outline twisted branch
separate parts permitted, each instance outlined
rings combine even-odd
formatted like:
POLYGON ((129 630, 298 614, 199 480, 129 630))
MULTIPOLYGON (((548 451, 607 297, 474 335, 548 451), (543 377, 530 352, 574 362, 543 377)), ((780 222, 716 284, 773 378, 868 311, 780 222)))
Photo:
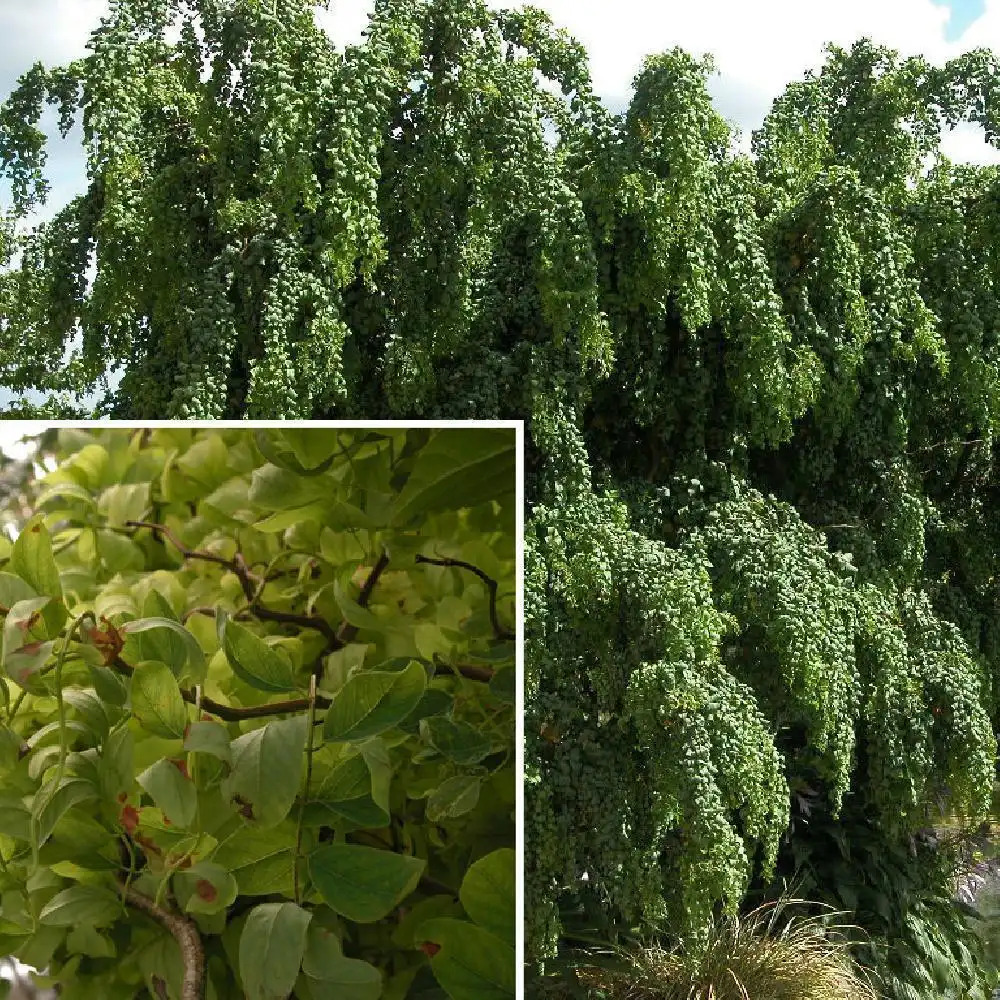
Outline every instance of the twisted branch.
POLYGON ((126 903, 145 914, 165 928, 177 941, 182 955, 183 969, 181 1000, 205 1000, 206 966, 204 948, 198 929, 194 923, 181 915, 159 905, 153 900, 119 880, 118 884, 126 903))
POLYGON ((498 583, 490 577, 482 570, 474 565, 462 560, 450 558, 432 558, 417 554, 415 558, 415 562, 448 567, 461 568, 473 573, 483 581, 489 591, 490 613, 490 619, 496 638, 500 639, 511 640, 515 639, 515 633, 501 624, 498 619, 496 605, 497 599, 498 583))
POLYGON ((344 643, 338 638, 336 630, 324 619, 317 615, 308 615, 279 611, 263 605, 258 598, 259 589, 265 581, 252 572, 241 553, 237 552, 233 558, 229 559, 201 550, 190 549, 165 525, 143 521, 126 521, 125 526, 137 529, 146 528, 170 542, 185 559, 195 559, 220 565, 230 570, 238 579, 248 604, 248 610, 259 619, 313 629, 323 634, 327 641, 327 651, 331 652, 343 647, 344 643))

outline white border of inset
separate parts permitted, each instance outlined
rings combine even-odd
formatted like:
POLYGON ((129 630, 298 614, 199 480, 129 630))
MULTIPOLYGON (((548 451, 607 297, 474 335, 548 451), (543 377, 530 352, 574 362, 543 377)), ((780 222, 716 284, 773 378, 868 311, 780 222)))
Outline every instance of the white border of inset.
POLYGON ((516 462, 516 622, 515 785, 516 926, 515 930, 516 996, 519 1000, 524 996, 524 836, 525 828, 524 801, 524 579, 524 420, 518 420, 231 420, 209 421, 179 420, 52 420, 48 421, 0 420, 0 452, 7 454, 7 448, 20 438, 38 435, 51 428, 110 429, 180 428, 185 429, 280 429, 284 427, 330 429, 426 428, 431 429, 489 428, 515 430, 516 462), (3 433, 10 427, 12 434, 3 433))

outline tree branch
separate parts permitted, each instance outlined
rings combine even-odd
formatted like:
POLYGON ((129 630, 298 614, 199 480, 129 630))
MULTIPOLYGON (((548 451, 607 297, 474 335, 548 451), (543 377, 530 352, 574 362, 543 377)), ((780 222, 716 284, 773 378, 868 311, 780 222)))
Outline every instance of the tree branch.
MULTIPOLYGON (((389 564, 389 555, 384 549, 379 558, 373 567, 361 588, 357 602, 362 607, 367 607, 372 593, 378 580, 389 564)), ((352 641, 357 635, 358 627, 344 621, 335 635, 342 646, 352 641)))
POLYGON ((470 563, 461 560, 449 558, 432 558, 417 554, 414 559, 418 563, 422 563, 464 569, 473 573, 482 580, 488 589, 490 600, 490 618, 495 636, 499 639, 511 640, 515 639, 515 633, 501 624, 498 619, 496 607, 498 583, 490 577, 482 570, 470 563))
MULTIPOLYGON (((256 706, 241 707, 225 705, 203 695, 200 701, 200 709, 227 721, 236 721, 304 711, 309 708, 310 702, 308 698, 295 699, 256 706)), ((115 657, 111 664, 118 672, 126 676, 133 676, 135 668, 119 657, 115 657)), ((188 689, 180 689, 182 700, 191 705, 198 705, 196 693, 188 689)), ((328 708, 332 703, 330 699, 317 694, 316 703, 317 708, 328 708)))
POLYGON ((206 963, 203 944, 196 925, 191 921, 177 913, 160 906, 152 900, 119 880, 119 887, 126 903, 145 914, 165 928, 176 940, 180 948, 184 970, 182 982, 181 1000, 204 1000, 205 990, 206 963))
POLYGON ((320 632, 327 640, 328 651, 335 651, 345 644, 338 638, 336 630, 323 617, 275 610, 262 605, 258 598, 259 588, 265 581, 253 573, 239 551, 231 560, 205 551, 191 549, 182 543, 172 531, 164 525, 143 521, 126 521, 125 526, 137 529, 146 528, 166 539, 177 549, 184 559, 195 559, 220 565, 228 569, 236 575, 248 603, 248 610, 258 619, 310 628, 320 632))

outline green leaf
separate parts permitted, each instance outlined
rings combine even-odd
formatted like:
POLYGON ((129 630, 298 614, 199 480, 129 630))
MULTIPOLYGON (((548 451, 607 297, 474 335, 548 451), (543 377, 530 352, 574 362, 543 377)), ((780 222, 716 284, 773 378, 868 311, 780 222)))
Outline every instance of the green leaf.
POLYGON ((328 501, 317 501, 309 504, 274 513, 265 518, 254 523, 254 529, 268 535, 284 531, 288 528, 301 522, 312 521, 323 523, 328 523, 333 517, 334 506, 328 501))
POLYGON ((238 893, 238 887, 236 879, 230 871, 216 862, 200 861, 190 868, 177 872, 173 878, 179 902, 182 898, 185 912, 209 915, 222 912, 236 900, 238 893))
POLYGON ((309 857, 310 877, 326 903, 338 913, 361 924, 380 920, 414 890, 427 864, 422 859, 357 845, 333 843, 320 846, 309 857))
POLYGON ((256 506, 266 510, 283 511, 293 507, 303 506, 313 501, 328 499, 330 494, 330 483, 328 479, 321 477, 310 478, 271 464, 253 470, 249 492, 249 500, 256 506))
MULTIPOLYGON (((154 660, 166 663, 176 675, 180 676, 192 653, 195 657, 192 672, 196 675, 200 674, 200 657, 190 646, 188 637, 178 629, 155 627, 131 633, 127 649, 132 657, 131 661, 154 660), (132 645, 138 652, 131 655, 132 645)), ((144 599, 142 605, 142 618, 148 620, 163 619, 177 621, 171 604, 155 589, 151 589, 144 599)))
POLYGON ((458 775, 446 780, 433 791, 427 799, 426 812, 427 818, 434 822, 461 816, 475 808, 478 803, 481 789, 481 780, 477 777, 469 775, 458 775))
POLYGON ((428 687, 411 713, 398 726, 408 732, 418 732, 420 720, 449 712, 454 708, 454 699, 453 695, 439 688, 428 687))
POLYGON ((478 729, 464 722, 457 722, 441 717, 434 717, 421 720, 420 731, 423 739, 445 756, 457 763, 465 765, 477 763, 487 756, 491 749, 491 740, 478 729))
POLYGON ((134 739, 131 731, 126 724, 113 729, 102 745, 98 767, 102 792, 109 799, 115 799, 121 792, 129 790, 134 779, 134 739))
POLYGON ((306 949, 301 969, 310 980, 310 991, 314 1000, 378 1000, 382 992, 382 972, 368 962, 344 957, 340 941, 334 932, 314 924, 309 927, 306 949))
POLYGON ((428 444, 417 454, 411 474, 395 503, 393 521, 397 524, 404 524, 419 514, 441 510, 454 510, 496 499, 513 492, 516 476, 516 436, 513 430, 479 428, 439 429, 428 444))
POLYGON ((4 672, 16 682, 23 685, 44 666, 53 650, 54 641, 43 641, 48 627, 42 616, 52 601, 51 597, 38 597, 17 602, 8 612, 4 620, 1 658, 4 672))
POLYGON ((181 638, 185 645, 188 661, 195 672, 200 675, 205 670, 205 657, 201 647, 194 635, 178 622, 172 619, 164 617, 148 617, 127 622, 121 626, 120 631, 127 635, 137 634, 153 629, 167 629, 181 638))
POLYGON ((18 796, 0 793, 0 834, 19 840, 31 841, 31 812, 18 796))
POLYGON ((109 527, 124 527, 127 521, 138 521, 143 519, 150 506, 150 483, 119 483, 106 488, 97 500, 97 510, 105 516, 109 527))
POLYGON ((94 885, 78 884, 57 893, 42 909, 39 915, 40 922, 47 925, 59 927, 70 927, 80 924, 88 924, 97 927, 113 923, 122 913, 122 903, 119 897, 107 889, 94 885))
POLYGON ((297 795, 301 778, 308 720, 305 714, 292 718, 271 722, 232 741, 232 773, 222 781, 222 793, 251 812, 248 817, 265 827, 277 825, 287 816, 297 795))
POLYGON ((517 691, 516 684, 516 671, 513 667, 498 669, 491 680, 489 685, 491 693, 500 700, 511 705, 515 704, 517 691))
POLYGON ((266 643, 250 630, 228 618, 222 627, 224 652, 234 672, 246 683, 259 690, 270 692, 289 692, 301 686, 295 677, 292 664, 281 650, 266 643))
POLYGON ((159 760, 136 777, 138 783, 146 790, 171 823, 183 829, 189 828, 193 822, 197 811, 197 793, 193 782, 182 774, 178 766, 168 760, 159 760))
POLYGON ((328 740, 355 741, 367 739, 395 726, 406 718, 417 706, 426 687, 427 676, 424 667, 417 661, 412 661, 400 672, 370 671, 359 673, 350 678, 336 695, 324 721, 324 737, 328 740))
MULTIPOLYGON (((40 514, 36 515, 25 524, 14 543, 10 561, 10 568, 12 572, 26 582, 38 595, 62 598, 62 591, 58 571, 53 554, 50 534, 40 514)), ((62 622, 53 627, 57 631, 62 622)), ((63 609, 63 623, 65 620, 65 610, 63 609)))
POLYGON ((111 705, 118 706, 124 706, 128 699, 128 687, 123 677, 113 670, 100 664, 88 663, 87 667, 95 690, 101 700, 111 705))
POLYGON ((84 924, 79 924, 68 935, 66 941, 66 948, 71 953, 77 953, 96 958, 113 958, 116 954, 115 946, 111 939, 97 931, 94 927, 84 924))
POLYGON ((515 942, 516 866, 516 855, 512 849, 504 848, 495 851, 479 859, 466 871, 460 890, 460 900, 466 912, 473 921, 495 934, 513 947, 515 942))
POLYGON ((51 783, 43 786, 36 794, 32 804, 32 815, 37 824, 38 842, 39 846, 46 842, 61 817, 73 806, 98 797, 98 792, 92 781, 71 777, 63 780, 58 787, 51 783))
POLYGON ((205 753, 224 761, 228 764, 232 764, 232 750, 229 734, 225 727, 219 723, 212 721, 196 721, 189 725, 184 740, 184 749, 189 751, 205 753))
POLYGON ((338 764, 326 777, 315 794, 315 803, 352 827, 364 829, 380 828, 389 824, 388 810, 374 800, 372 776, 368 762, 362 754, 357 754, 338 764))
POLYGON ((334 581, 332 588, 336 603, 345 621, 360 629, 365 629, 379 634, 402 631, 399 620, 388 619, 379 617, 360 605, 349 596, 339 581, 334 581))
POLYGON ((416 930, 417 939, 437 945, 439 950, 430 958, 431 967, 437 980, 453 1000, 510 1000, 515 996, 516 962, 514 949, 492 933, 469 922, 443 917, 429 919, 416 930))
POLYGON ((11 608, 17 603, 39 597, 38 592, 29 584, 19 576, 5 572, 0 572, 0 605, 6 608, 11 608))
POLYGON ((290 895, 293 882, 293 873, 295 826, 290 823, 268 829, 252 826, 244 827, 224 840, 219 846, 213 857, 216 862, 231 871, 237 880, 241 895, 264 895, 272 893, 285 893, 290 895))
POLYGON ((248 1000, 285 1000, 293 989, 305 951, 307 929, 312 916, 295 903, 261 903, 250 912, 240 938, 239 953, 240 974, 248 1000))
POLYGON ((157 736, 183 738, 187 724, 187 714, 177 681, 167 664, 155 661, 149 661, 136 666, 131 682, 131 703, 133 713, 145 729, 157 736))
POLYGON ((342 450, 337 440, 339 431, 309 428, 298 431, 277 431, 270 429, 258 430, 255 435, 255 441, 263 457, 268 461, 298 475, 308 477, 320 475, 328 469, 342 450))
POLYGON ((45 487, 39 494, 35 502, 36 508, 44 506, 54 499, 65 497, 84 502, 88 507, 96 507, 96 502, 92 492, 78 484, 69 482, 57 483, 45 487))

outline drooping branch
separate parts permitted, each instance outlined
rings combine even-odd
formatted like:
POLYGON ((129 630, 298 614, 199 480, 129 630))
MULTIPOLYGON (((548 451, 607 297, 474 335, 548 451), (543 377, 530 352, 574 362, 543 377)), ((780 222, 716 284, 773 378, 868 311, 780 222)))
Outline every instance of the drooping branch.
POLYGON ((499 639, 511 640, 515 639, 515 633, 500 623, 496 607, 497 599, 498 583, 479 568, 472 564, 462 560, 450 558, 432 558, 417 554, 415 558, 415 562, 441 566, 465 569, 480 578, 487 587, 489 593, 490 617, 495 636, 499 639))
POLYGON ((180 948, 183 966, 181 1000, 205 1000, 206 966, 204 948, 198 929, 194 923, 178 913, 159 905, 153 900, 119 880, 119 886, 126 904, 145 914, 165 928, 176 940, 180 948))

